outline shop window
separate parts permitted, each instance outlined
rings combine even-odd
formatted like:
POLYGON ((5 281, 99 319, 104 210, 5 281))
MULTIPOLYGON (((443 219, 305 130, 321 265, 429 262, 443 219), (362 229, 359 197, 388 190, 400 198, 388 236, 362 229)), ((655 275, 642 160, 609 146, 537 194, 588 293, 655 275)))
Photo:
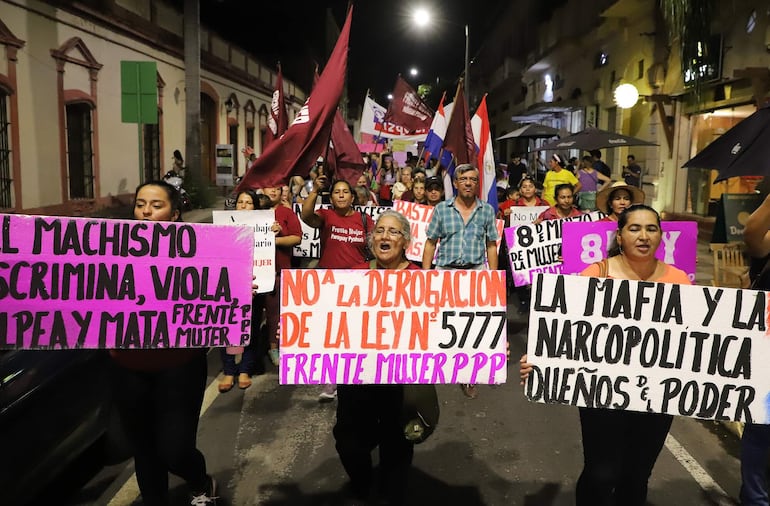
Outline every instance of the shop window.
POLYGON ((83 102, 66 104, 66 128, 69 193, 70 199, 81 198, 94 198, 93 144, 92 109, 90 104, 83 102))

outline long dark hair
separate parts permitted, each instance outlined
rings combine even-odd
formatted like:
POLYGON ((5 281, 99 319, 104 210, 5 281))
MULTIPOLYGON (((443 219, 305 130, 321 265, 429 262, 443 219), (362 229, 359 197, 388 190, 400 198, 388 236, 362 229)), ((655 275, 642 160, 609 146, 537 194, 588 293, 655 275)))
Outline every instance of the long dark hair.
POLYGON ((627 224, 629 215, 637 211, 651 211, 656 217, 657 223, 660 228, 660 222, 661 222, 659 213, 651 207, 644 204, 634 204, 625 209, 618 217, 618 228, 616 234, 610 247, 608 250, 608 258, 620 255, 622 252, 619 242, 617 238, 620 232, 627 224))
POLYGON ((179 191, 174 186, 163 180, 152 180, 143 183, 137 186, 134 195, 133 201, 135 205, 137 195, 141 189, 147 186, 156 186, 161 188, 166 192, 171 206, 172 212, 176 211, 178 215, 177 221, 182 221, 181 196, 179 191))

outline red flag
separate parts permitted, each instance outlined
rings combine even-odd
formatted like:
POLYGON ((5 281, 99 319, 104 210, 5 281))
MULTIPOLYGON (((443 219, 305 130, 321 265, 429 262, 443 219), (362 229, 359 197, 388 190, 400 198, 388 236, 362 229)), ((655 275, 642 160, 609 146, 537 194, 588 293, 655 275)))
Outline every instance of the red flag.
MULTIPOLYGON (((328 150, 323 154, 325 170, 333 179, 347 180, 353 187, 357 185, 358 179, 365 169, 366 165, 356 142, 338 108, 334 117, 328 150)), ((317 65, 314 72, 313 87, 317 85, 319 78, 317 65)))
POLYGON ((285 134, 270 145, 261 155, 239 184, 236 191, 253 188, 275 187, 284 184, 292 174, 306 177, 319 155, 324 155, 330 138, 333 120, 343 89, 345 78, 352 11, 351 5, 336 44, 318 82, 285 134))
POLYGON ((341 114, 338 108, 335 115, 332 128, 331 142, 326 164, 334 178, 348 181, 352 186, 356 186, 358 179, 364 171, 366 165, 356 142, 341 114))
POLYGON ((399 75, 397 78, 393 91, 393 98, 384 117, 385 121, 404 127, 411 133, 420 130, 426 131, 430 129, 433 116, 433 112, 423 101, 412 87, 399 75))
POLYGON ((444 140, 443 147, 454 155, 455 165, 470 163, 473 164, 476 160, 475 153, 476 149, 468 111, 467 103, 465 101, 463 90, 463 81, 460 79, 455 96, 453 109, 448 124, 444 140))
MULTIPOLYGON (((347 180, 352 186, 356 186, 359 178, 366 166, 357 144, 338 108, 334 116, 329 146, 324 156, 324 164, 326 173, 333 179, 347 180)), ((317 65, 314 72, 313 87, 317 85, 319 79, 317 65)))
POLYGON ((285 133, 288 128, 288 114, 284 97, 282 72, 280 62, 278 65, 278 72, 274 91, 272 95, 271 105, 265 137, 265 141, 263 146, 263 150, 267 148, 271 143, 285 133))

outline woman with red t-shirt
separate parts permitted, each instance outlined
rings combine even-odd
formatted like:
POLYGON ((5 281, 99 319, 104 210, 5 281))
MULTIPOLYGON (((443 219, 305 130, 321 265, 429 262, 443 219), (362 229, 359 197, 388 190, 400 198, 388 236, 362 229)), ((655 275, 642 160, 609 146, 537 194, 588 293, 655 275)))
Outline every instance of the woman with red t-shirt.
POLYGON ((568 184, 560 184, 555 187, 554 196, 556 200, 556 204, 540 214, 534 223, 537 224, 547 220, 561 219, 579 216, 584 213, 574 207, 574 189, 572 185, 568 184))
MULTIPOLYGON (((302 205, 301 218, 307 225, 321 230, 320 240, 321 256, 318 264, 318 268, 335 269, 352 268, 366 261, 367 236, 373 228, 373 221, 371 217, 356 211, 352 207, 355 194, 351 184, 343 179, 332 182, 330 199, 333 208, 315 210, 315 205, 319 190, 326 186, 327 176, 321 175, 314 180, 312 190, 302 205)), ((330 401, 336 397, 336 385, 327 385, 318 398, 322 401, 330 401)))

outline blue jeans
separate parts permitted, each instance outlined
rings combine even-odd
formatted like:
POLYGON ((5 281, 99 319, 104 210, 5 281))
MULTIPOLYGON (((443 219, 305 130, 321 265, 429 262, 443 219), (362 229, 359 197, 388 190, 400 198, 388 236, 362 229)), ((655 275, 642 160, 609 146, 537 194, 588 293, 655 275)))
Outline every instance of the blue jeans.
POLYGON ((766 479, 768 451, 770 447, 770 425, 746 423, 741 442, 741 473, 742 483, 740 491, 740 498, 742 506, 765 506, 769 504, 766 479))

